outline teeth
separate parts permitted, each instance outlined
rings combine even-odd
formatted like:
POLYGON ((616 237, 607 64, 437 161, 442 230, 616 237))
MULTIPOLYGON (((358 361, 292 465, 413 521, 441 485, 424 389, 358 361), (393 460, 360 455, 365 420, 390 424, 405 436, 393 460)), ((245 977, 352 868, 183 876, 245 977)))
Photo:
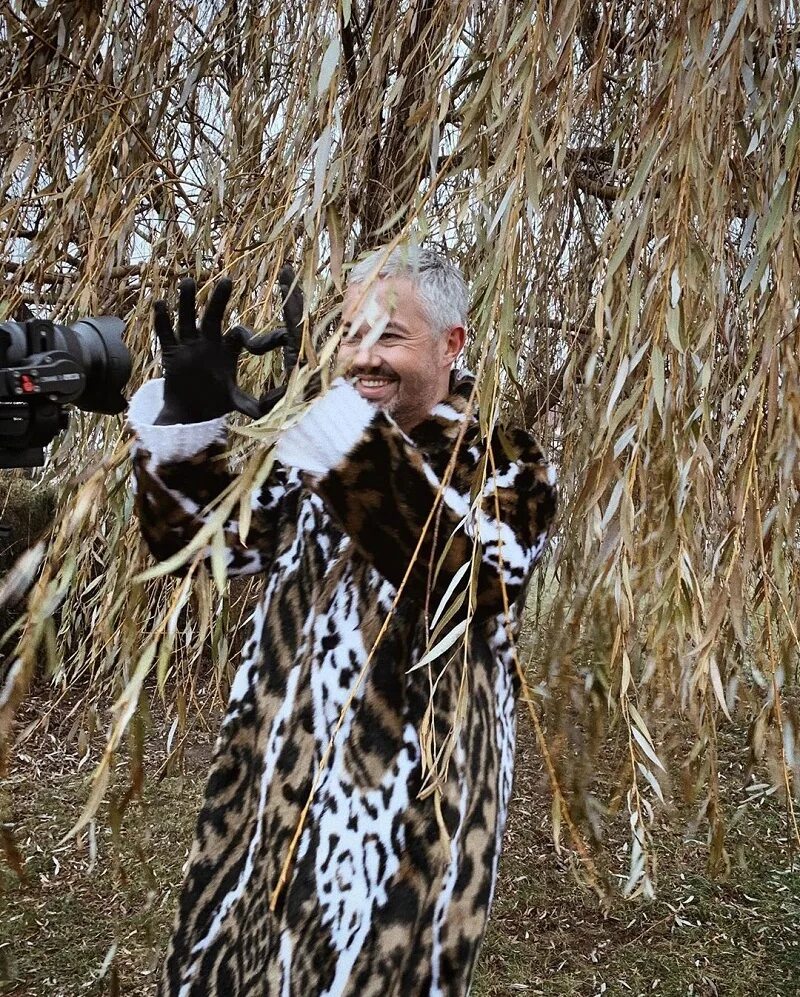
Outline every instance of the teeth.
POLYGON ((360 380, 363 385, 368 388, 379 387, 385 386, 390 381, 382 379, 367 379, 362 377, 360 380))

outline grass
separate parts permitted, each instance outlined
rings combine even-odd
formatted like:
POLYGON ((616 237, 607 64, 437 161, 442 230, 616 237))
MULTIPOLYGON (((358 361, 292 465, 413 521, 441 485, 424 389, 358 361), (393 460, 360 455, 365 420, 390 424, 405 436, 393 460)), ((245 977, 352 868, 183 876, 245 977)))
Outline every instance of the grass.
POLYGON ((35 478, 28 477, 25 471, 3 471, 3 480, 0 486, 0 523, 5 529, 0 535, 0 571, 6 571, 23 551, 32 546, 40 534, 51 525, 56 506, 56 496, 52 487, 35 478))
MULTIPOLYGON (((656 837, 660 859, 655 901, 613 899, 607 907, 578 885, 567 860, 555 854, 550 827, 550 808, 539 761, 521 737, 515 792, 497 897, 478 972, 475 992, 483 997, 518 994, 587 997, 601 994, 742 997, 764 994, 794 997, 800 993, 800 871, 788 856, 782 810, 774 798, 730 830, 728 845, 734 859, 727 877, 713 881, 706 873, 707 843, 681 833, 679 815, 662 822, 656 837)), ((625 872, 625 833, 605 843, 604 856, 617 855, 619 872, 625 872)))
MULTIPOLYGON (((614 900, 606 907, 578 885, 565 854, 556 854, 550 830, 550 802, 538 757, 525 724, 520 734, 516 788, 496 902, 474 989, 476 997, 515 995, 712 995, 722 997, 800 994, 800 873, 790 864, 780 803, 772 796, 730 831, 731 869, 726 879, 713 881, 705 874, 706 844, 681 832, 677 815, 658 830, 661 853, 657 899, 651 902, 614 900)), ((168 724, 156 724, 147 742, 150 775, 142 800, 131 806, 117 835, 105 820, 74 842, 60 843, 80 811, 92 759, 81 764, 66 716, 52 719, 49 730, 26 743, 9 778, 0 785, 0 819, 21 849, 22 879, 13 871, 10 853, 0 871, 0 992, 17 997, 68 997, 105 994, 142 995, 153 991, 158 954, 167 937, 213 741, 215 721, 194 732, 185 746, 180 773, 173 770, 156 781, 151 777, 162 767, 168 724)), ((606 843, 607 856, 617 855, 619 872, 624 870, 624 833, 606 843)), ((41 706, 34 699, 26 705, 27 719, 35 718, 41 706)))

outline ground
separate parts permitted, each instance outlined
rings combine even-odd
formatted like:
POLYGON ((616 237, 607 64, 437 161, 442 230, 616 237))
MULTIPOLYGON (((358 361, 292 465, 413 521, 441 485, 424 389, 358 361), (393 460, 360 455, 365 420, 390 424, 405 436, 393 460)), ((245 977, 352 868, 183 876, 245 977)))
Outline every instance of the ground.
MULTIPOLYGON (((550 799, 531 733, 524 722, 520 730, 517 778, 496 903, 473 992, 478 997, 517 995, 632 995, 748 997, 755 995, 800 996, 800 872, 789 854, 782 806, 775 795, 747 813, 729 833, 728 849, 733 859, 727 878, 712 880, 706 874, 706 842, 686 832, 678 816, 660 817, 657 895, 655 901, 612 899, 605 908, 575 880, 566 851, 557 855, 552 840, 550 799)), ((140 995, 152 993, 157 955, 166 940, 202 788, 216 721, 197 725, 185 742, 180 765, 162 766, 169 725, 156 723, 148 739, 147 777, 143 799, 130 805, 117 835, 105 819, 73 841, 61 842, 85 800, 90 757, 80 764, 73 715, 54 713, 48 730, 23 744, 10 777, 0 785, 0 829, 5 835, 6 866, 0 866, 0 993, 22 997, 70 997, 105 994, 140 995), (9 867, 19 863, 22 878, 9 867), (20 852, 14 860, 12 838, 20 852)), ((26 706, 23 720, 35 719, 44 706, 34 698, 26 706)), ((624 848, 623 836, 607 850, 624 848)))

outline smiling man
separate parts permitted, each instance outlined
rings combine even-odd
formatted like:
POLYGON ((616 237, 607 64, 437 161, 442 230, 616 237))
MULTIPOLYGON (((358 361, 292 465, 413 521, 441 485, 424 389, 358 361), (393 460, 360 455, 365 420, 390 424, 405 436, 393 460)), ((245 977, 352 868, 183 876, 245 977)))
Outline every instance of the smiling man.
MULTIPOLYGON (((405 997, 467 993, 493 895, 511 785, 515 731, 515 678, 512 645, 532 568, 543 550, 555 507, 554 475, 533 440, 521 431, 497 429, 485 440, 472 413, 474 383, 452 369, 464 341, 468 291, 457 269, 432 251, 403 249, 374 255, 352 269, 343 312, 346 331, 338 359, 345 374, 279 438, 273 472, 252 497, 252 519, 246 542, 232 519, 224 531, 230 573, 264 573, 264 587, 218 739, 159 991, 171 997, 362 995, 405 997)), ((156 557, 167 557, 189 542, 209 516, 208 507, 232 482, 226 459, 226 412, 253 410, 234 382, 240 347, 255 345, 241 329, 222 337, 221 322, 231 286, 223 284, 213 294, 198 331, 195 326, 193 285, 182 286, 177 338, 162 303, 155 310, 166 378, 139 389, 128 414, 136 434, 137 507, 145 537, 156 557)), ((297 324, 297 297, 286 300, 287 325, 297 324)))
POLYGON ((353 268, 343 305, 344 338, 340 347, 339 359, 349 370, 358 393, 390 414, 402 429, 408 431, 429 415, 434 406, 448 395, 453 364, 464 345, 467 304, 466 286, 455 268, 439 256, 423 253, 420 262, 427 264, 421 281, 409 275, 409 250, 403 247, 390 256, 379 270, 380 277, 366 294, 377 325, 383 320, 385 324, 377 339, 365 315, 365 291, 376 262, 370 258, 353 268))

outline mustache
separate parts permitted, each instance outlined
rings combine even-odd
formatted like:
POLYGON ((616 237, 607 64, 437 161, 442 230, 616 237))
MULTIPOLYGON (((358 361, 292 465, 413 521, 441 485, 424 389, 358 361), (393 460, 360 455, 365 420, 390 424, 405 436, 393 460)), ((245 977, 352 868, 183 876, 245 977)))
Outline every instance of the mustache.
POLYGON ((379 367, 373 367, 365 368, 353 365, 348 372, 349 376, 356 378, 360 377, 371 378, 383 378, 389 380, 399 380, 396 374, 391 367, 382 362, 379 367))

